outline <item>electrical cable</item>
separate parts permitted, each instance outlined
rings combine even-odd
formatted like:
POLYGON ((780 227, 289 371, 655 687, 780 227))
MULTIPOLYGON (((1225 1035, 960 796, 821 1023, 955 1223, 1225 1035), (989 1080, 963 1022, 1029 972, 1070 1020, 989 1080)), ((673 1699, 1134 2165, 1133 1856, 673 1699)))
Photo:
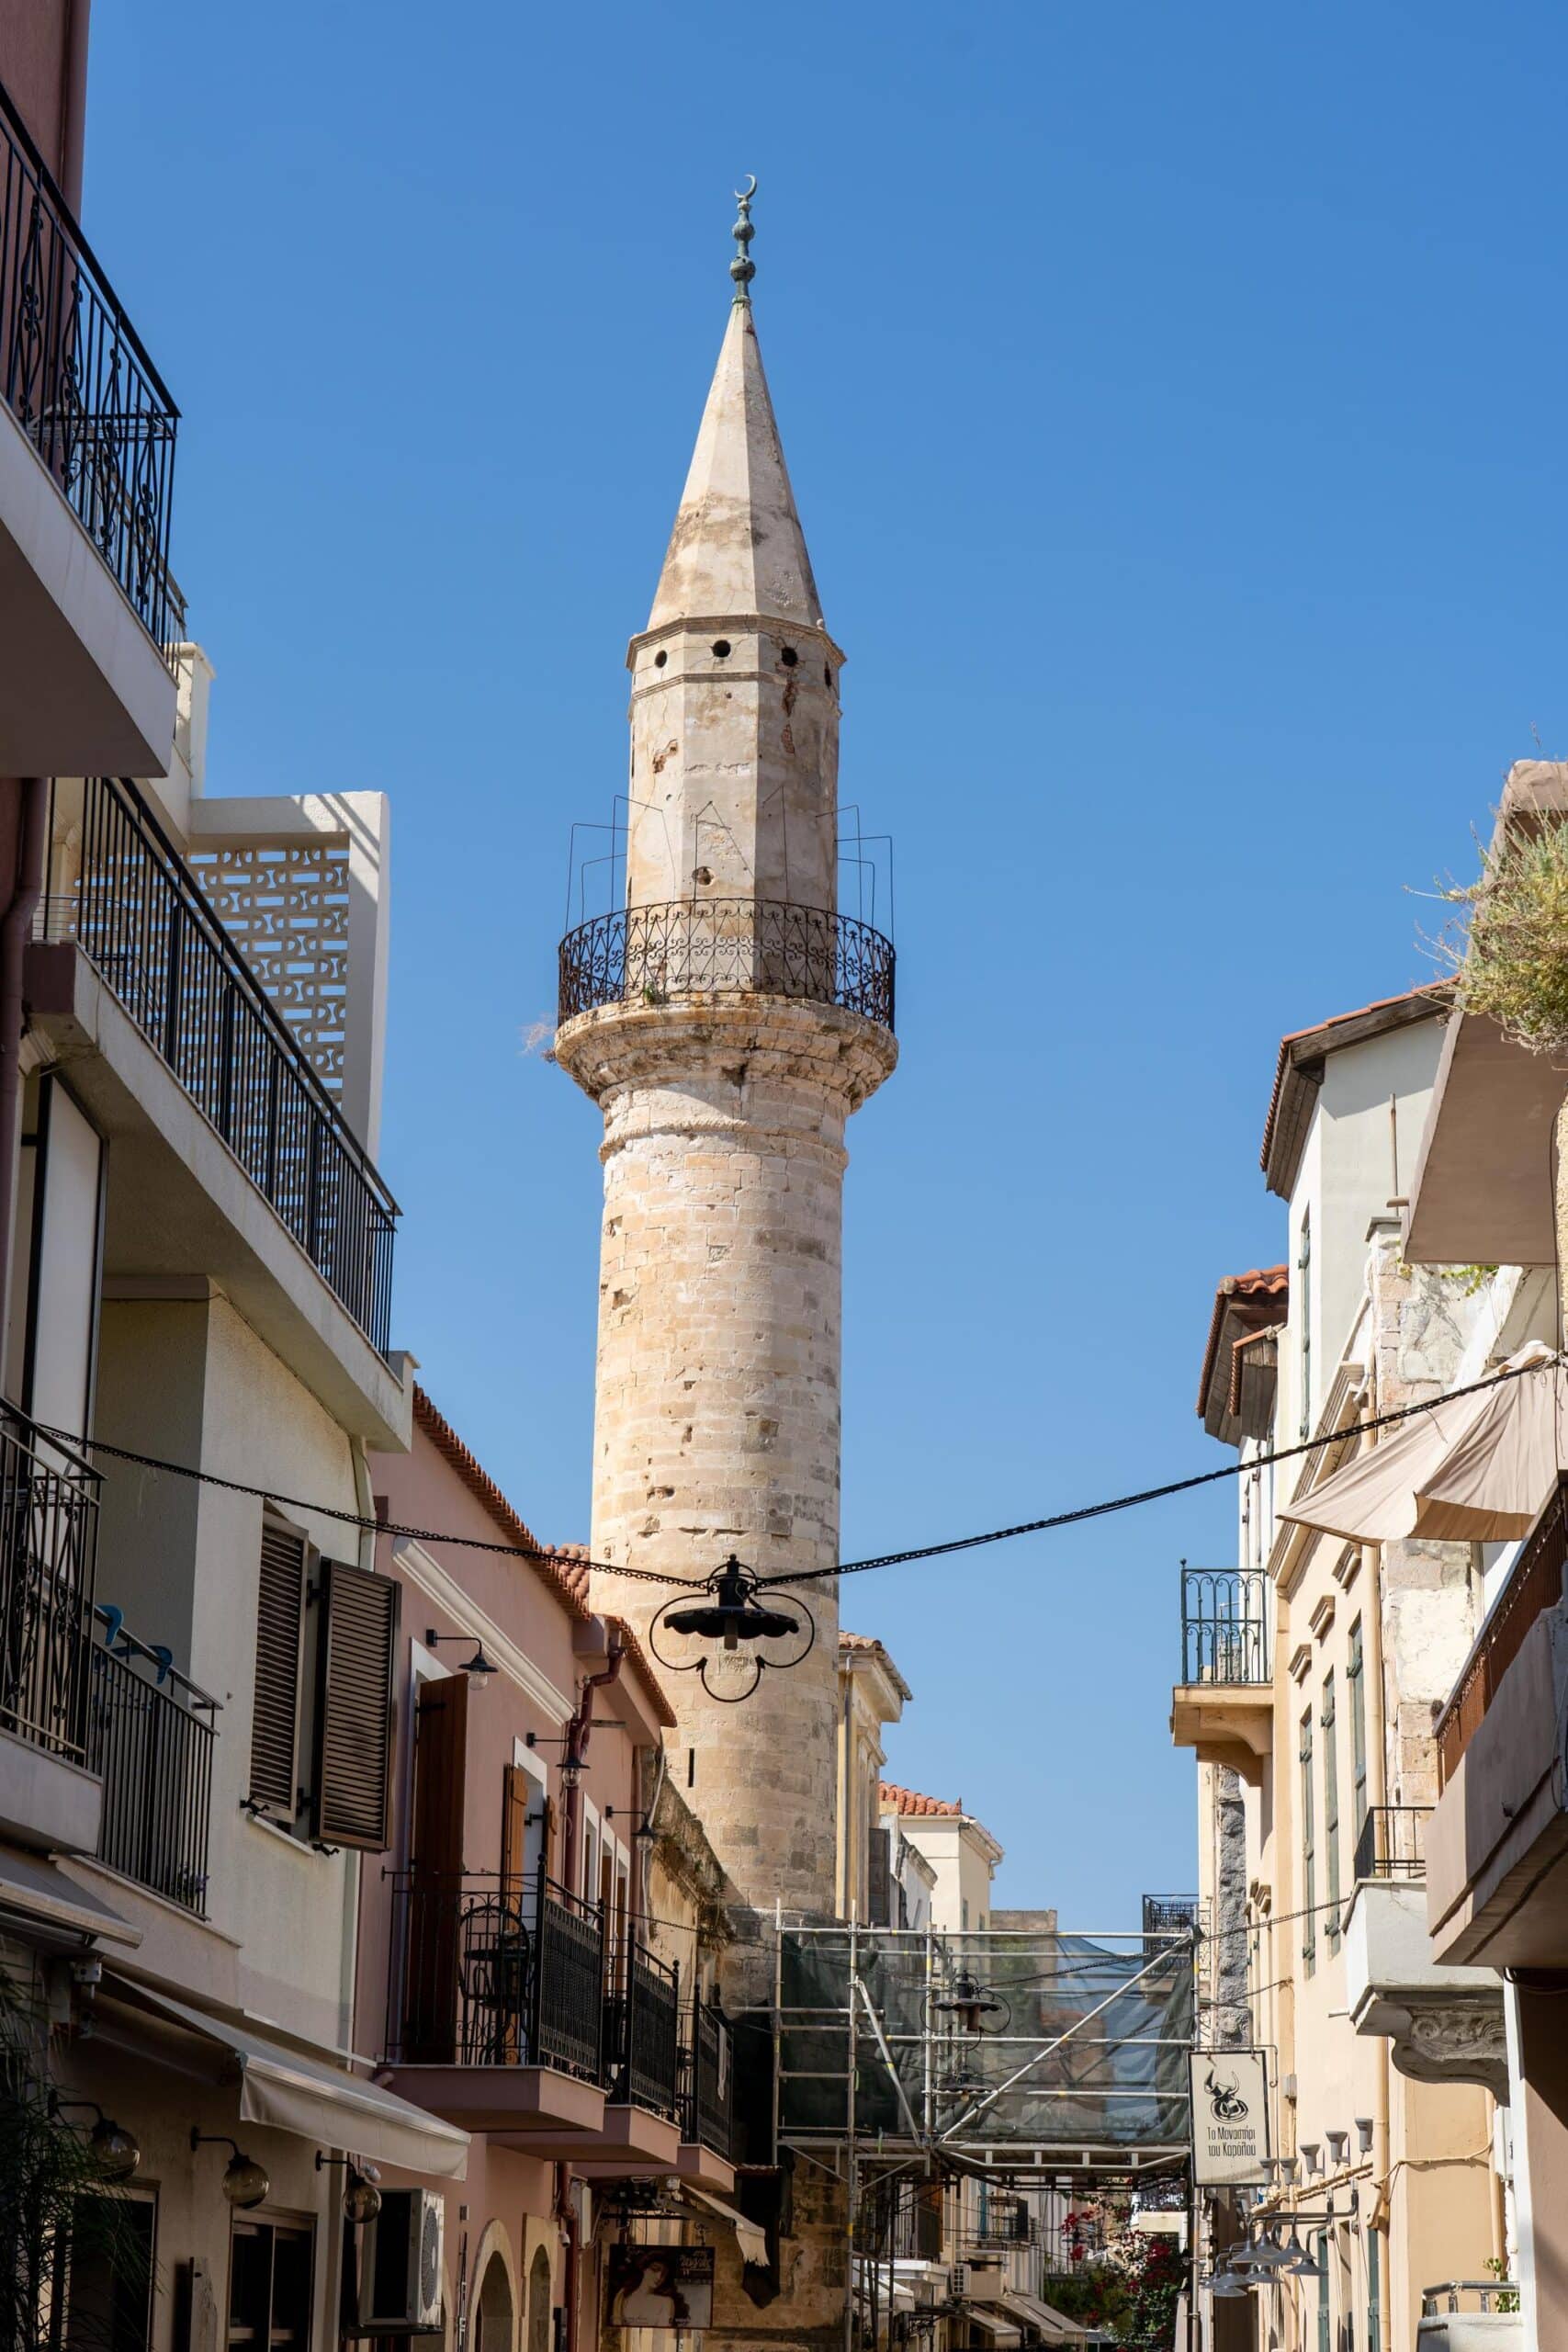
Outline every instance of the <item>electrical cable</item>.
MULTIPOLYGON (((787 1587, 928 1560, 1092 1521, 1309 1454, 1404 1421, 1530 1374, 1562 1364, 1562 1356, 1554 1355, 1502 1370, 1434 1397, 1395 1408, 1281 1449, 1167 1483, 1027 1521, 824 1567, 760 1577, 757 1589, 787 1587)), ((224 1490, 321 1516, 354 1529, 560 1566, 562 1555, 543 1546, 532 1547, 372 1518, 339 1507, 296 1498, 40 1423, 40 1433, 63 1444, 224 1490)), ((683 1589, 705 1589, 706 1580, 588 1558, 571 1564, 601 1574, 683 1589)))

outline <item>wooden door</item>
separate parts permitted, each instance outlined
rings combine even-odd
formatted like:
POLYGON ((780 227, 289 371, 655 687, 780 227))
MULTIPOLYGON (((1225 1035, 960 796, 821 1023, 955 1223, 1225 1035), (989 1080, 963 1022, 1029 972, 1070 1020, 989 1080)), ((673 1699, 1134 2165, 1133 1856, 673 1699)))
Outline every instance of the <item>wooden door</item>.
POLYGON ((461 1926, 468 1678, 459 1675, 422 1681, 417 1686, 409 1901, 404 2047, 408 2063, 449 2064, 456 2062, 458 1970, 461 1926))

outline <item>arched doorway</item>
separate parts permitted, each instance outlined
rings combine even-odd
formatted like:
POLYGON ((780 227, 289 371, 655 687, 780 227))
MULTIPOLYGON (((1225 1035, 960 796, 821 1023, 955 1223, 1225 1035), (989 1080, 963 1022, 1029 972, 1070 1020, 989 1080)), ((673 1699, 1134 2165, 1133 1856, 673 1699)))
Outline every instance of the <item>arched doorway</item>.
POLYGON ((527 2352, 550 2352, 551 2334, 552 2278, 550 2259, 545 2248, 540 2245, 534 2254, 529 2274, 527 2327, 527 2352))
POLYGON ((479 2328, 478 2352, 513 2352, 513 2313, 512 2290, 503 2257, 498 2250, 491 2253, 481 2278, 478 2304, 479 2328))

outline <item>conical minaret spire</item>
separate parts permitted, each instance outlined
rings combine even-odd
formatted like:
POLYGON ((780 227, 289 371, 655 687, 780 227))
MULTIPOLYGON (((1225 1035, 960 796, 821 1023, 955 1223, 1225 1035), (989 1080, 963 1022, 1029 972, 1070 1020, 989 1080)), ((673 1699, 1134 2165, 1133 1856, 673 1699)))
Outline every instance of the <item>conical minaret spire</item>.
MULTIPOLYGON (((627 1619, 643 1637, 672 1588, 640 1577, 701 1577, 732 1554, 763 1576, 830 1572, 838 1555, 841 1197, 846 1119, 893 1069, 890 948, 835 911, 839 650, 827 634, 761 359, 750 299, 750 192, 741 198, 736 292, 648 628, 633 640, 626 903, 567 943, 557 1060, 603 1107, 604 1188, 592 1528, 594 1603, 627 1619)), ((728 1878, 738 1932, 726 1985, 741 2005, 768 1997, 768 1962, 750 1923, 773 1908, 829 1912, 835 1893, 836 1597, 831 1581, 811 1584, 818 1643, 807 1660, 742 1693, 686 1672, 666 1685, 679 1721, 673 1777, 689 1791, 728 1878)), ((752 1668, 735 1654, 714 1669, 752 1668)))
POLYGON ((628 661, 634 678, 626 875, 628 906, 666 904, 688 898, 788 903, 830 912, 836 903, 839 649, 828 635, 761 356, 751 300, 750 193, 743 196, 733 302, 646 630, 631 641, 628 661))

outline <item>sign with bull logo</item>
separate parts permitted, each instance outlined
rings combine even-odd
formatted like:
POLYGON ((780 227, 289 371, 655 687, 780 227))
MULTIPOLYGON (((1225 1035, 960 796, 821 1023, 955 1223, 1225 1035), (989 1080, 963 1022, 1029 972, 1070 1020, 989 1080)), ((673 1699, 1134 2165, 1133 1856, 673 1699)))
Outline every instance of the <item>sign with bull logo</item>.
POLYGON ((1193 2051, 1190 2060, 1193 2179, 1201 2187, 1256 2184, 1269 2180, 1269 2138, 1266 2053, 1250 2050, 1193 2051))

